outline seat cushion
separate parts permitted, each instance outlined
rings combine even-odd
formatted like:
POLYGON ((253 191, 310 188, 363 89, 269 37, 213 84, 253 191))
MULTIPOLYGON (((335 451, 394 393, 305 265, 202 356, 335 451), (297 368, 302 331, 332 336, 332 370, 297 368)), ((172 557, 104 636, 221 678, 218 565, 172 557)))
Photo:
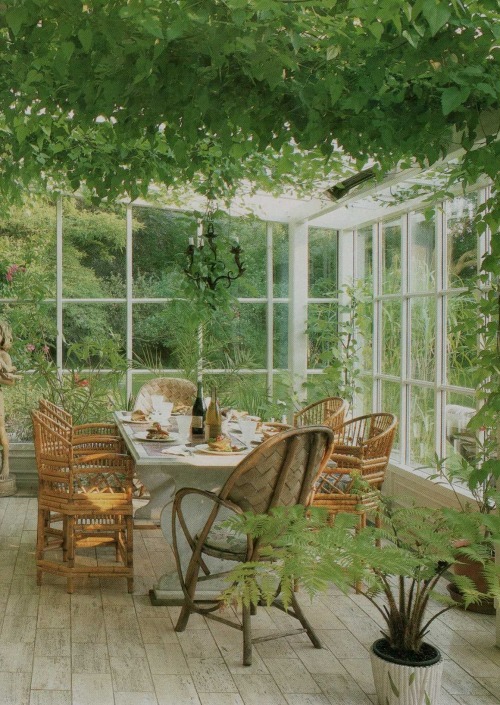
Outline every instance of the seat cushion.
POLYGON ((208 553, 213 553, 230 554, 234 556, 234 560, 245 561, 247 553, 247 543, 246 536, 236 533, 228 528, 219 524, 213 526, 206 539, 204 545, 204 550, 208 553))

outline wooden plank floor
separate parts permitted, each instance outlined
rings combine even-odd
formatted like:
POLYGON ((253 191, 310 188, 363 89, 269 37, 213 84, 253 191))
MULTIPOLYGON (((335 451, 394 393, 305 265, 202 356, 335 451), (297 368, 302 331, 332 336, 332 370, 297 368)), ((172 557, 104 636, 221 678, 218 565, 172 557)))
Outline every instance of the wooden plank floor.
MULTIPOLYGON (((179 608, 151 607, 147 593, 173 555, 158 529, 135 531, 135 594, 127 595, 125 579, 83 579, 72 596, 66 594, 64 581, 56 576, 45 576, 42 587, 36 587, 34 556, 36 525, 36 497, 0 498, 0 705, 368 705, 375 702, 368 650, 379 631, 376 616, 364 598, 355 595, 343 596, 333 589, 310 605, 302 603, 325 648, 316 651, 305 636, 264 642, 254 648, 254 664, 248 668, 241 666, 241 636, 237 631, 194 616, 183 634, 175 634, 173 627, 179 608)), ((442 650, 445 659, 443 705, 492 705, 500 702, 500 651, 494 645, 494 618, 453 609, 437 621, 432 631, 433 642, 442 650)), ((289 618, 275 610, 260 609, 254 620, 254 634, 277 628, 289 618)), ((88 561, 107 559, 89 550, 88 561)))

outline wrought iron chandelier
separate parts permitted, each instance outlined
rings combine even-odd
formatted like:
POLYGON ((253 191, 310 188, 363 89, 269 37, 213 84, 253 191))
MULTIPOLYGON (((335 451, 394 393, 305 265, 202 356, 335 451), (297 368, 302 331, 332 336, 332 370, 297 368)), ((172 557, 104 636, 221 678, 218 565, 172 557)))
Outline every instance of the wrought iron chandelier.
POLYGON ((219 256, 216 240, 217 236, 214 225, 214 207, 209 204, 202 226, 201 234, 195 239, 191 237, 186 251, 187 259, 187 264, 184 271, 188 278, 192 280, 200 290, 209 289, 214 291, 219 283, 223 283, 228 289, 232 282, 242 276, 245 271, 244 264, 241 260, 242 252, 238 237, 234 237, 230 248, 230 252, 234 258, 235 270, 226 268, 224 261, 219 256))

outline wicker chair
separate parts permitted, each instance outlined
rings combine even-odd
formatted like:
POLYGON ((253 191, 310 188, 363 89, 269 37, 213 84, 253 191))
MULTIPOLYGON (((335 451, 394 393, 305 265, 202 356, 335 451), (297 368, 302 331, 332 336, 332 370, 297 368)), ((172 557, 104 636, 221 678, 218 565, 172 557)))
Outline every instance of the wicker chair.
POLYGON ((308 405, 294 415, 293 424, 296 427, 302 427, 312 425, 327 425, 335 431, 344 423, 345 417, 349 407, 349 403, 345 400, 339 397, 328 397, 308 405))
POLYGON ((106 449, 116 452, 125 452, 125 445, 116 425, 112 423, 105 423, 99 422, 73 425, 72 415, 61 407, 45 399, 39 400, 39 411, 60 425, 60 433, 67 436, 74 448, 84 450, 89 449, 102 450, 106 449))
MULTIPOLYGON (((180 489, 175 496, 172 513, 173 548, 184 599, 182 609, 175 630, 184 631, 191 613, 197 613, 243 631, 243 665, 250 665, 252 660, 252 642, 285 636, 280 634, 252 639, 250 622, 251 608, 243 606, 242 623, 237 623, 214 614, 221 606, 217 598, 198 599, 195 593, 198 580, 218 579, 229 571, 210 573, 206 556, 222 560, 245 562, 259 560, 259 542, 248 537, 240 542, 216 523, 229 511, 240 513, 250 510, 256 513, 266 513, 276 506, 310 505, 314 481, 326 465, 333 447, 333 431, 324 427, 310 427, 302 429, 294 429, 278 434, 264 442, 239 463, 218 494, 208 491, 190 488, 180 489), (193 505, 196 498, 206 518, 204 526, 198 531, 188 528, 193 516, 199 514, 193 505), (180 559, 186 540, 189 548, 186 561, 180 559), (201 569, 205 575, 198 576, 201 569)), ((316 648, 322 648, 319 640, 303 614, 296 598, 293 594, 289 613, 303 625, 299 632, 305 631, 316 648)), ((284 609, 278 598, 279 589, 273 606, 284 609)))
POLYGON ((331 515, 342 512, 359 514, 359 528, 365 527, 367 513, 378 508, 378 491, 382 486, 398 423, 397 418, 391 413, 375 413, 370 415, 361 416, 345 422, 335 433, 335 447, 331 459, 336 465, 335 470, 326 470, 316 484, 313 505, 327 507, 331 515), (360 489, 358 477, 363 481, 360 489))
POLYGON ((67 577, 67 592, 73 592, 75 576, 126 577, 129 592, 133 591, 133 528, 132 479, 133 465, 130 457, 114 452, 97 452, 89 448, 76 449, 66 433, 61 433, 61 424, 38 411, 33 411, 32 415, 39 480, 36 560, 37 570, 37 583, 41 584, 43 571, 67 577), (121 565, 107 564, 92 565, 78 560, 77 548, 82 546, 86 548, 101 545, 114 545, 116 561, 121 561, 121 565), (62 556, 52 555, 55 549, 62 549, 62 556), (55 527, 56 519, 60 519, 61 528, 55 527), (44 554, 48 551, 52 552, 49 558, 44 554))
POLYGON ((176 406, 192 407, 196 394, 196 387, 193 383, 186 379, 165 377, 159 377, 151 380, 142 385, 137 395, 134 406, 134 410, 139 409, 147 413, 153 410, 151 399, 151 395, 162 395, 166 400, 174 403, 174 411, 176 406))

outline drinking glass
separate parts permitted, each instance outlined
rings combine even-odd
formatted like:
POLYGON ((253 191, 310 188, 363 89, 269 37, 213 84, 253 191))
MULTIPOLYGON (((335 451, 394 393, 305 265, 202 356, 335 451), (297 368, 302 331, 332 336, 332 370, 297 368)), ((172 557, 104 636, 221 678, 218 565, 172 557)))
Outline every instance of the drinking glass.
POLYGON ((151 403, 153 411, 158 412, 162 411, 161 410, 161 406, 164 400, 162 395, 151 395, 151 403))
POLYGON ((176 418, 178 428, 179 438, 179 444, 185 444, 189 439, 189 434, 191 429, 192 419, 192 415, 177 415, 176 418))
POLYGON ((238 420, 238 422, 241 433, 243 443, 248 447, 254 439, 257 426, 257 421, 243 417, 238 420))
POLYGON ((171 402, 167 401, 163 401, 163 398, 160 404, 160 409, 159 409, 165 419, 166 418, 168 422, 169 417, 170 418, 173 408, 174 404, 171 402))

